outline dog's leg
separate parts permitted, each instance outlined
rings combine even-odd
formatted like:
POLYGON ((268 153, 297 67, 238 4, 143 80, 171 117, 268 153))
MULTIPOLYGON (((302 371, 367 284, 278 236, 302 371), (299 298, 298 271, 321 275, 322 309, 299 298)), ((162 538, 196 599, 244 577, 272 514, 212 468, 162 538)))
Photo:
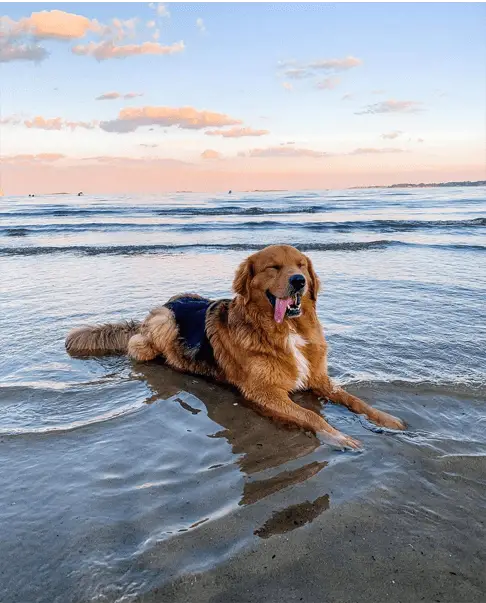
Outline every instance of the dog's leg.
POLYGON ((140 362, 144 362, 155 359, 158 353, 147 338, 140 334, 138 334, 131 337, 128 343, 128 355, 133 359, 140 362))
POLYGON ((328 377, 321 377, 316 384, 312 386, 312 390, 318 395, 327 398, 331 401, 345 406, 358 415, 365 415, 369 420, 378 425, 388 428, 400 430, 404 430, 406 426, 402 420, 382 411, 376 409, 372 407, 359 398, 348 393, 338 386, 333 384, 328 377))
POLYGON ((256 406, 256 410, 262 414, 279 420, 287 423, 291 423, 313 432, 321 434, 324 440, 333 445, 344 448, 345 447, 356 449, 360 449, 360 443, 352 438, 340 432, 327 423, 323 417, 307 409, 303 408, 291 400, 286 391, 282 389, 267 389, 261 386, 256 385, 247 387, 243 391, 244 396, 256 406))

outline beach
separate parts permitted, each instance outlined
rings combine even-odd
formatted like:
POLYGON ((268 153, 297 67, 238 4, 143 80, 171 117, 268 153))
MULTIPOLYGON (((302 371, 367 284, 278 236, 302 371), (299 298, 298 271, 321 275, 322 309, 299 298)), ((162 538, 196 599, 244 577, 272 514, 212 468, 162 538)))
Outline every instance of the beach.
POLYGON ((73 196, 3 197, 0 201, 0 264, 2 268, 1 356, 0 475, 0 601, 29 603, 148 602, 407 602, 476 603, 486 599, 486 413, 485 398, 486 188, 462 188, 232 193, 217 195, 190 193, 137 196, 73 196), (329 370, 334 379, 352 393, 407 422, 405 433, 384 432, 346 410, 304 393, 293 396, 301 404, 323 414, 331 424, 365 444, 361 454, 333 450, 311 434, 289 429, 254 413, 234 389, 170 370, 160 361, 137 365, 124 357, 73 360, 64 351, 64 337, 73 326, 141 317, 176 293, 193 291, 214 298, 230 296, 234 269, 250 252, 272 243, 292 243, 311 257, 323 284, 317 308, 329 346, 329 370))

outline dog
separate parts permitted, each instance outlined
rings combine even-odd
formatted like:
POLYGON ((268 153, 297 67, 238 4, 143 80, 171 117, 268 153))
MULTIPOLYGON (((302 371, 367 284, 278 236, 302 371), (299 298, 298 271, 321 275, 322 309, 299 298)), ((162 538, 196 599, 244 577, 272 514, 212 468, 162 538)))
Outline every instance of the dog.
POLYGON ((399 430, 406 429, 401 420, 371 406, 332 383, 327 370, 327 344, 315 309, 320 283, 310 258, 290 245, 273 245, 255 253, 242 262, 236 272, 233 283, 235 298, 211 300, 192 293, 174 296, 161 306, 154 308, 144 320, 82 327, 72 330, 66 338, 66 349, 72 356, 87 356, 111 354, 128 354, 134 361, 145 362, 161 355, 170 367, 180 371, 202 375, 236 386, 249 403, 261 414, 318 434, 327 442, 340 448, 360 449, 361 443, 330 426, 322 416, 293 402, 289 393, 311 389, 318 396, 343 405, 379 426, 399 430))

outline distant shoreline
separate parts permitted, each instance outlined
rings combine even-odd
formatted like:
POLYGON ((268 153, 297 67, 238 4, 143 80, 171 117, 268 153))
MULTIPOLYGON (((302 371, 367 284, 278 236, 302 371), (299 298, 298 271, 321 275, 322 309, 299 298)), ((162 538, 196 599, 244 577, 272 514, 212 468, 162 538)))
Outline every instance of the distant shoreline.
POLYGON ((420 184, 405 183, 389 185, 378 185, 360 186, 350 187, 349 190, 383 188, 389 189, 400 188, 423 188, 446 187, 461 187, 486 186, 486 180, 481 181, 457 181, 434 183, 418 183, 420 184))

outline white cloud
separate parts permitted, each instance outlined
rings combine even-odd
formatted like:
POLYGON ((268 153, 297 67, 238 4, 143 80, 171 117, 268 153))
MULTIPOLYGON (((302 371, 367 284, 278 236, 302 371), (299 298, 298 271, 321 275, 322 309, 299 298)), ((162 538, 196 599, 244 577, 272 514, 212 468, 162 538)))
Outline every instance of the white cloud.
POLYGON ((206 29, 204 22, 202 18, 197 18, 196 23, 197 28, 198 28, 201 33, 206 33, 207 30, 206 29))
POLYGON ((398 101, 393 99, 369 105, 362 110, 356 113, 357 115, 370 114, 401 113, 415 113, 422 110, 422 103, 417 101, 398 101))
POLYGON ((151 3, 150 2, 149 7, 153 9, 159 17, 164 17, 168 18, 170 17, 170 13, 168 9, 165 4, 161 3, 151 3))
POLYGON ((47 58, 49 55, 48 51, 36 44, 19 44, 0 41, 0 63, 4 62, 23 61, 40 62, 47 58))

